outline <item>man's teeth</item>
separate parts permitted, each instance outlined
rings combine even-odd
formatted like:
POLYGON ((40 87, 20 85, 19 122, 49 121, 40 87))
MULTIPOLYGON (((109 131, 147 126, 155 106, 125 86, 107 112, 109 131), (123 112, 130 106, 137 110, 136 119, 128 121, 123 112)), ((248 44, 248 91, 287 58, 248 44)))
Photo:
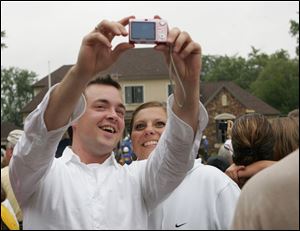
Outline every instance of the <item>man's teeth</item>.
POLYGON ((152 145, 155 145, 159 142, 155 141, 147 141, 149 142, 145 142, 143 145, 144 147, 152 145))
POLYGON ((116 132, 114 128, 109 126, 105 126, 101 127, 101 129, 108 132, 115 133, 116 132))

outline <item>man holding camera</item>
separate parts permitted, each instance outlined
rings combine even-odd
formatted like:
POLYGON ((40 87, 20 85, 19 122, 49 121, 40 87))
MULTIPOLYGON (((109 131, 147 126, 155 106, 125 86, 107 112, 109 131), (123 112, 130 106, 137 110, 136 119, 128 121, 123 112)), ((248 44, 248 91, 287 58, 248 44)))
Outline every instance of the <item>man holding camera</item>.
MULTIPOLYGON (((156 49, 162 51, 169 62, 168 43, 174 48, 173 57, 186 92, 184 99, 186 103, 181 106, 173 102, 173 95, 168 100, 169 121, 165 133, 159 142, 152 157, 147 161, 134 162, 130 165, 122 166, 117 163, 112 152, 123 135, 125 110, 119 84, 108 78, 93 80, 96 74, 110 67, 123 52, 135 46, 131 43, 120 43, 113 50, 111 43, 115 36, 127 36, 128 32, 125 27, 133 17, 126 17, 117 22, 104 20, 93 30, 83 38, 77 62, 66 75, 60 84, 53 86, 46 95, 41 103, 26 119, 24 128, 25 132, 15 148, 10 168, 11 183, 24 214, 23 229, 80 229, 84 230, 105 229, 146 229, 148 213, 177 187, 194 162, 193 143, 201 138, 200 124, 207 120, 205 110, 199 102, 199 79, 201 68, 201 47, 192 40, 188 33, 182 32, 177 28, 170 30, 167 37, 167 43, 158 45, 156 49), (67 147, 61 158, 55 158, 55 151, 60 139, 70 125, 73 129, 73 140, 72 147, 67 147)), ((178 99, 183 101, 183 95, 177 94, 178 99)))

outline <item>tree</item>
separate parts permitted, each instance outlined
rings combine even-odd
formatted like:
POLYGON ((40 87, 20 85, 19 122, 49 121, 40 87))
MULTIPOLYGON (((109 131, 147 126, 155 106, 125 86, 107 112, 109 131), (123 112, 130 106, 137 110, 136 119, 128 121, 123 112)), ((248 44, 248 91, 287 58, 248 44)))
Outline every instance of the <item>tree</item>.
POLYGON ((298 46, 296 48, 296 53, 298 56, 299 58, 299 23, 295 22, 297 21, 291 20, 290 21, 290 32, 293 37, 296 37, 298 46))
POLYGON ((299 70, 298 61, 290 59, 286 51, 282 50, 271 55, 264 69, 260 72, 258 77, 256 81, 252 83, 250 87, 252 92, 257 96, 275 108, 281 111, 281 113, 286 114, 290 111, 294 109, 299 107, 299 70))
POLYGON ((237 56, 231 56, 233 57, 225 56, 205 56, 202 61, 203 65, 202 76, 201 75, 202 80, 207 81, 219 81, 223 80, 228 81, 233 81, 245 89, 249 88, 251 82, 252 82, 257 78, 251 71, 247 63, 247 60, 241 57, 237 56))
MULTIPOLYGON (((1 39, 5 37, 6 35, 5 31, 1 31, 1 39)), ((5 43, 4 42, 3 44, 1 40, 1 49, 4 48, 6 48, 7 47, 5 43)))
POLYGON ((13 123, 18 126, 22 126, 23 122, 22 117, 20 113, 21 109, 33 98, 33 90, 32 85, 37 75, 33 72, 29 72, 28 70, 24 70, 13 67, 8 68, 10 69, 1 68, 1 121, 8 121, 13 123))

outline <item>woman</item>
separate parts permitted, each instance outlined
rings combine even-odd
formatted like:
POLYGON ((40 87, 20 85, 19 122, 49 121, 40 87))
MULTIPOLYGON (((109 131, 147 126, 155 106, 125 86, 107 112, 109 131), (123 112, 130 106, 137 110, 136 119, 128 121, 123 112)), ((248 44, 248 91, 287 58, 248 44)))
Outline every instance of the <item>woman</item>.
POLYGON ((235 144, 234 149, 234 163, 225 172, 242 187, 247 180, 260 171, 272 165, 286 156, 295 150, 299 147, 299 125, 298 121, 289 117, 281 117, 273 119, 271 123, 270 123, 265 116, 256 113, 254 114, 244 115, 237 119, 234 125, 233 139, 235 144))
MULTIPOLYGON (((150 213, 148 224, 148 229, 172 229, 180 227, 187 229, 228 229, 233 215, 234 210, 240 191, 237 185, 228 177, 215 167, 203 165, 200 161, 196 160, 193 168, 188 173, 181 184, 172 192, 170 196, 150 213)), ((167 114, 165 105, 159 102, 148 102, 138 107, 133 113, 131 124, 131 135, 133 150, 139 160, 144 160, 150 157, 151 153, 155 148, 160 139, 163 134, 167 121, 167 114)), ((194 156, 196 156, 199 145, 195 140, 193 151, 194 156)))

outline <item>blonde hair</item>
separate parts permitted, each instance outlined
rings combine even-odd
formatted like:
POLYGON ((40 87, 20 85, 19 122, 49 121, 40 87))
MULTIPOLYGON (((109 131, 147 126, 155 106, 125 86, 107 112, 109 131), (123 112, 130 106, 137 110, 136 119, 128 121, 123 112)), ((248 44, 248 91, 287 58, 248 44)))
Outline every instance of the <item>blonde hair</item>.
POLYGON ((274 133, 275 138, 274 153, 274 160, 278 161, 295 150, 299 147, 299 124, 294 118, 284 117, 279 117, 281 118, 277 118, 272 121, 272 126, 274 133))

